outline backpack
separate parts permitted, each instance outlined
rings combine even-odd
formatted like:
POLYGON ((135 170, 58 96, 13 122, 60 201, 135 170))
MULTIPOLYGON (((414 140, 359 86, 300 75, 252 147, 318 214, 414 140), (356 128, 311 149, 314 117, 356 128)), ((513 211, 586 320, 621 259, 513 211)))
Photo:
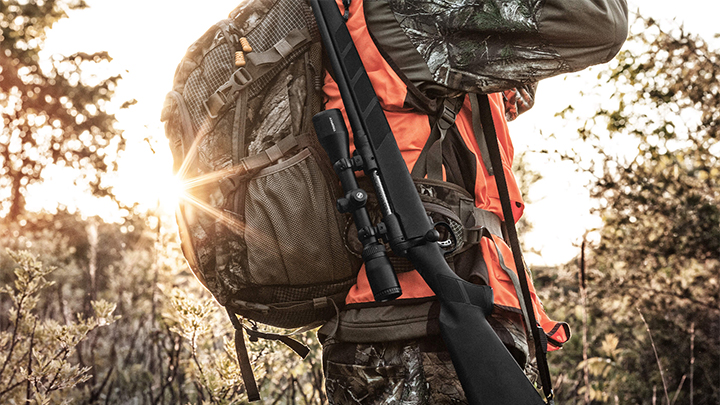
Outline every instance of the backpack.
POLYGON ((302 0, 254 0, 242 4, 190 46, 175 73, 172 90, 166 97, 161 116, 173 155, 174 169, 185 185, 185 194, 176 213, 183 253, 195 276, 227 310, 236 329, 236 345, 249 395, 254 382, 244 346, 243 329, 253 337, 276 338, 303 354, 303 349, 286 336, 267 334, 247 327, 235 314, 252 321, 282 328, 316 327, 337 313, 361 266, 361 258, 346 247, 350 216, 337 211, 334 203, 343 194, 329 159, 315 137, 311 119, 321 109, 322 61, 320 39, 310 7, 302 0))

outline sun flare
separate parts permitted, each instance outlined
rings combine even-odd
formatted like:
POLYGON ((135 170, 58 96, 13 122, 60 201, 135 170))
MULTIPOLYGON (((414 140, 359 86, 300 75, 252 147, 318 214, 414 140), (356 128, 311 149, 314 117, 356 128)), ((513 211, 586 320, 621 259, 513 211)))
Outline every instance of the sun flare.
POLYGON ((159 185, 159 189, 158 193, 159 197, 160 205, 167 210, 174 210, 183 197, 186 188, 183 181, 177 176, 170 176, 166 181, 159 185))

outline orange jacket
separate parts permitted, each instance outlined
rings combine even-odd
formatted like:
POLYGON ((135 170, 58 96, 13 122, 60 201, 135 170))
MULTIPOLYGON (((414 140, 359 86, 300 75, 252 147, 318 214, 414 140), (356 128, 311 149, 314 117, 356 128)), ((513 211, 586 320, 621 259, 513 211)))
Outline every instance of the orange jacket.
MULTIPOLYGON (((406 85, 396 74, 377 49, 368 32, 365 22, 362 1, 352 1, 347 25, 397 142, 408 168, 412 169, 431 132, 428 116, 403 107, 407 92, 406 85)), ((473 130, 470 101, 467 97, 455 122, 462 139, 476 157, 475 203, 477 207, 490 211, 503 218, 501 205, 494 178, 489 176, 484 166, 473 130)), ((505 105, 502 94, 496 93, 489 96, 492 113, 501 150, 503 164, 516 220, 521 217, 524 207, 522 198, 511 169, 514 152, 505 117, 505 105)), ((488 267, 489 283, 494 291, 495 305, 515 308, 520 308, 512 281, 500 266, 494 244, 485 237, 479 245, 488 267)), ((535 309, 536 318, 545 332, 561 345, 569 339, 569 331, 563 325, 549 319, 535 293, 534 287, 530 283, 530 289, 535 309)), ((397 274, 404 294, 399 299, 428 297, 434 295, 417 271, 397 274)), ((357 282, 347 296, 346 303, 373 302, 373 296, 363 267, 359 273, 357 282)), ((325 76, 324 92, 327 97, 326 108, 338 108, 345 113, 338 87, 329 74, 325 76)), ((507 266, 515 270, 512 252, 500 237, 494 237, 507 266)), ((339 7, 343 9, 341 0, 337 0, 339 7)), ((550 350, 556 349, 551 341, 550 350)))

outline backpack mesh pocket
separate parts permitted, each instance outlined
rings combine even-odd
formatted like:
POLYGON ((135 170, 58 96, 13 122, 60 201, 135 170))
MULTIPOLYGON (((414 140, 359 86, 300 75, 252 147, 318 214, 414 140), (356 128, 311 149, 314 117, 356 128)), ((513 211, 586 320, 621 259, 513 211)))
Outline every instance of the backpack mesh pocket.
POLYGON ((249 277, 251 282, 259 286, 277 285, 290 286, 304 286, 331 283, 353 278, 357 269, 353 264, 343 238, 344 222, 333 205, 334 199, 322 172, 309 149, 304 149, 299 153, 282 162, 264 169, 248 182, 245 200, 244 215, 246 219, 245 238, 247 249, 247 267, 250 271, 249 277))

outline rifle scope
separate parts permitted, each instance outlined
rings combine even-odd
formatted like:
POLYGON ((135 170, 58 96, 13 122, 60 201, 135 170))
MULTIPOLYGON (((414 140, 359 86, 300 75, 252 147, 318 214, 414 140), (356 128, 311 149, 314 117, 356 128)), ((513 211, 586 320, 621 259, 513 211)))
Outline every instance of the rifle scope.
POLYGON ((367 277, 376 301, 380 302, 392 300, 400 296, 402 292, 395 272, 388 258, 385 246, 378 241, 379 234, 378 230, 371 222, 366 207, 367 193, 359 187, 354 172, 362 169, 362 160, 357 156, 351 159, 349 151, 349 134, 340 110, 336 109, 329 109, 316 114, 313 118, 313 123, 320 143, 327 153, 340 180, 345 196, 337 200, 337 209, 341 212, 351 212, 357 229, 359 239, 363 245, 362 257, 365 264, 367 277))

